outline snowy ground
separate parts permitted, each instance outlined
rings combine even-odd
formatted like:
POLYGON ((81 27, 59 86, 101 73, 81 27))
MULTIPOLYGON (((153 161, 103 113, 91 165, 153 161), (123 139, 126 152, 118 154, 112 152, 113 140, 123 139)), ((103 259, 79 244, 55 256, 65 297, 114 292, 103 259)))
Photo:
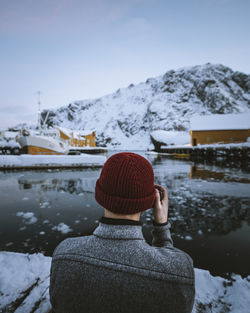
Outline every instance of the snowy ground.
POLYGON ((102 166, 106 160, 106 157, 97 155, 82 154, 80 155, 20 155, 16 156, 12 155, 0 155, 0 168, 8 169, 13 168, 38 168, 36 167, 43 168, 47 168, 70 167, 79 167, 98 166, 102 166))
POLYGON ((41 254, 35 254, 31 255, 25 254, 6 252, 0 252, 0 312, 4 312, 27 313, 31 312, 38 313, 46 313, 50 311, 51 307, 49 300, 49 274, 51 259, 50 257, 45 257, 41 254))
MULTIPOLYGON (((42 254, 25 254, 9 252, 0 252, 0 312, 31 313, 50 313, 51 307, 49 300, 49 277, 51 258, 43 256, 42 254)), ((232 275, 230 279, 226 279, 219 277, 214 277, 207 271, 199 269, 195 269, 196 296, 194 308, 192 313, 212 312, 217 313, 229 312, 236 313, 249 313, 250 303, 250 277, 243 279, 238 275, 232 275)))

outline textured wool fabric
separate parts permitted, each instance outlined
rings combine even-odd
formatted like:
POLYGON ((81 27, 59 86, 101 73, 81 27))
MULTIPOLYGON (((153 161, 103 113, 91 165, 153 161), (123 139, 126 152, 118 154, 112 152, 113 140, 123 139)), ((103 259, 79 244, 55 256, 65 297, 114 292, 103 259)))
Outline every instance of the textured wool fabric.
POLYGON ((152 246, 146 243, 143 236, 141 226, 133 225, 111 225, 100 223, 92 235, 82 237, 65 239, 56 249, 53 255, 51 271, 50 292, 50 297, 53 309, 55 313, 150 313, 190 313, 193 307, 195 290, 194 285, 194 275, 192 259, 184 252, 173 247, 170 231, 170 225, 160 226, 154 226, 152 234, 153 238, 152 246))
POLYGON ((151 164, 143 157, 134 153, 117 153, 109 158, 104 165, 99 178, 96 183, 95 192, 95 199, 100 205, 112 212, 120 214, 131 214, 140 212, 153 207, 155 198, 154 175, 151 164))

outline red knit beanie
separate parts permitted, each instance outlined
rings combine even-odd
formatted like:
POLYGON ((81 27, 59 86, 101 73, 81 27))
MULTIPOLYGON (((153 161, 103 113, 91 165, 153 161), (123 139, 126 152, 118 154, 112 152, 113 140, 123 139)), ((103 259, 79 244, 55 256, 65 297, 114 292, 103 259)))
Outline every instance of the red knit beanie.
POLYGON ((154 175, 151 164, 143 157, 134 153, 117 153, 109 158, 105 163, 103 167, 99 178, 96 183, 95 192, 95 199, 99 204, 108 210, 118 214, 132 214, 140 212, 153 207, 155 198, 154 175))

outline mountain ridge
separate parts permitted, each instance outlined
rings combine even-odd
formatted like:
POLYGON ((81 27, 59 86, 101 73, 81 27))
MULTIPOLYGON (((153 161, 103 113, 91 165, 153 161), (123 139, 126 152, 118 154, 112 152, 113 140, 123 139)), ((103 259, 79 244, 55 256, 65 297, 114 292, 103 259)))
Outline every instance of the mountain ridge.
MULTIPOLYGON (((144 82, 135 85, 131 84, 127 87, 119 89, 115 92, 96 99, 92 99, 76 101, 56 110, 49 110, 48 125, 60 125, 73 129, 96 129, 97 143, 111 148, 122 149, 145 149, 150 146, 150 132, 155 130, 184 131, 189 131, 191 117, 195 115, 216 114, 241 113, 250 111, 250 75, 233 70, 221 64, 208 64, 180 68, 176 70, 171 70, 160 76, 153 78, 149 78, 144 82)), ((43 116, 48 112, 43 110, 43 116)))

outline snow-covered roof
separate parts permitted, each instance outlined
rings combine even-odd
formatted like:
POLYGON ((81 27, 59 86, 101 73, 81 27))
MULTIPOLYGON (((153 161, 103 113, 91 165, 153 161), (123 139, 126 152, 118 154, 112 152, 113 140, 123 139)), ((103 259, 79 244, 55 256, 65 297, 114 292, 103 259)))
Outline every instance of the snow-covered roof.
POLYGON ((158 130, 151 132, 151 135, 156 141, 170 145, 184 145, 190 143, 190 135, 188 132, 176 131, 169 131, 161 130, 158 130))
POLYGON ((85 136, 91 134, 92 134, 93 130, 73 130, 57 126, 56 127, 57 129, 62 132, 67 136, 70 138, 73 132, 73 138, 79 138, 79 136, 85 136))
POLYGON ((242 114, 217 114, 201 116, 196 116, 192 118, 191 118, 190 122, 191 126, 190 129, 191 131, 212 130, 231 130, 250 129, 250 113, 246 113, 242 114))
POLYGON ((14 138, 19 134, 16 132, 8 131, 4 131, 4 137, 7 138, 14 138))
POLYGON ((84 136, 92 134, 93 130, 74 130, 73 132, 73 136, 74 138, 78 138, 80 136, 84 136))
POLYGON ((70 138, 71 136, 72 131, 66 128, 60 127, 58 126, 54 127, 63 133, 70 138))

